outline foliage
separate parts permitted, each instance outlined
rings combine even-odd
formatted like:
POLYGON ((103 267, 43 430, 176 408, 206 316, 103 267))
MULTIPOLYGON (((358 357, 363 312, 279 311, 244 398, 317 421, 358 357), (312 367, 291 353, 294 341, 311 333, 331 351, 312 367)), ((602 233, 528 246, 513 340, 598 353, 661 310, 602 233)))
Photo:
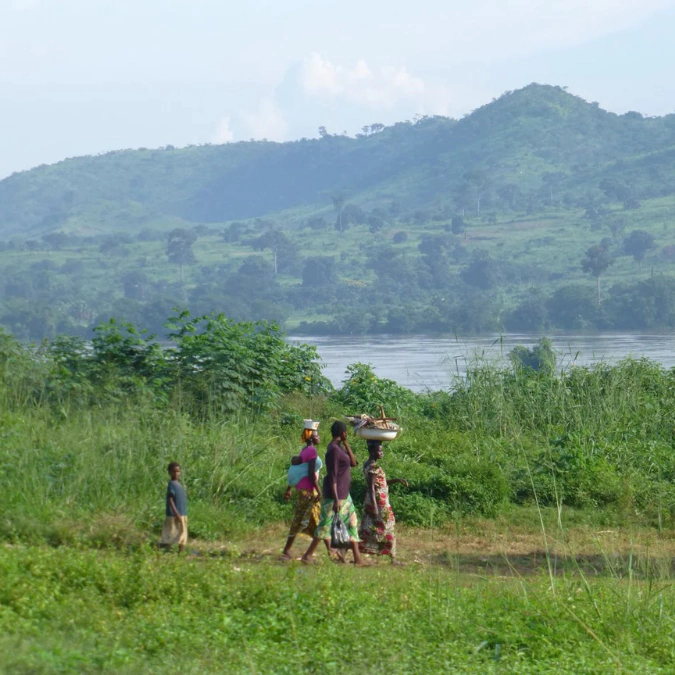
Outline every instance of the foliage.
MULTIPOLYGON (((96 328, 93 340, 89 344, 80 338, 59 337, 41 347, 42 361, 35 361, 30 350, 5 335, 2 361, 13 366, 16 359, 23 369, 41 371, 43 382, 39 391, 34 383, 26 395, 40 398, 46 395, 51 403, 76 406, 126 401, 148 397, 161 407, 178 396, 184 409, 199 417, 243 411, 254 413, 270 410, 283 394, 295 392, 317 396, 333 389, 323 375, 315 347, 287 344, 277 324, 236 322, 221 315, 205 315, 192 318, 188 312, 182 312, 169 319, 171 346, 162 347, 154 337, 130 324, 113 320, 96 328)), ((10 369, 5 365, 4 376, 9 377, 10 369)))
POLYGON ((407 389, 399 385, 395 381, 384 378, 380 378, 375 374, 370 365, 359 363, 347 366, 346 378, 341 389, 336 393, 336 399, 350 414, 357 415, 364 413, 379 416, 380 411, 379 406, 383 406, 388 415, 398 414, 402 410, 414 406, 415 396, 407 389))
POLYGON ((653 235, 643 230, 634 230, 626 238, 623 245, 624 251, 627 255, 632 255, 635 261, 641 266, 645 256, 648 251, 656 246, 653 235))
POLYGON ((176 345, 168 354, 176 384, 180 389, 181 395, 193 400, 195 406, 223 413, 239 410, 258 412, 270 409, 283 392, 298 391, 309 392, 324 387, 326 380, 321 376, 314 348, 287 345, 277 324, 263 322, 259 323, 235 322, 222 315, 208 315, 192 318, 187 311, 171 318, 169 337, 176 345))
POLYGON ((459 235, 465 232, 466 228, 465 221, 463 217, 459 215, 456 215, 452 217, 451 223, 451 227, 453 234, 459 235))
POLYGON ((197 238, 195 233, 184 229, 178 228, 173 230, 168 234, 166 251, 168 259, 172 262, 178 264, 181 270, 181 281, 183 278, 183 265, 195 262, 195 256, 192 247, 197 238))
POLYGON ((563 675, 609 675, 619 670, 644 675, 673 671, 673 635, 665 627, 675 604, 667 573, 660 572, 656 563, 632 558, 628 578, 566 574, 555 579, 537 573, 531 578, 460 574, 453 568, 458 558, 449 552, 446 565, 354 570, 325 565, 311 571, 237 559, 232 551, 187 562, 175 556, 142 551, 125 555, 76 550, 20 547, 4 551, 0 566, 0 631, 3 635, 0 668, 11 673, 86 672, 332 673, 347 672, 410 674, 445 672, 517 673, 525 675, 553 672, 563 675), (374 618, 386 618, 388 649, 363 649, 363 638, 371 630, 374 618), (296 630, 311 623, 313 640, 302 640, 296 630), (335 622, 341 626, 340 653, 335 653, 335 622))
POLYGON ((473 260, 462 273, 462 278, 466 283, 484 290, 487 290, 495 287, 499 284, 501 272, 497 263, 491 259, 489 255, 486 251, 479 250, 474 253, 473 260))
POLYGON ((609 252, 605 247, 599 245, 589 248, 586 252, 585 257, 582 263, 582 268, 584 272, 589 274, 597 279, 606 271, 608 267, 612 264, 613 260, 609 252))
POLYGON ((549 338, 541 337, 537 345, 530 349, 523 346, 517 346, 508 354, 510 362, 517 368, 526 368, 538 372, 546 373, 550 375, 555 371, 557 358, 552 346, 552 342, 549 338))

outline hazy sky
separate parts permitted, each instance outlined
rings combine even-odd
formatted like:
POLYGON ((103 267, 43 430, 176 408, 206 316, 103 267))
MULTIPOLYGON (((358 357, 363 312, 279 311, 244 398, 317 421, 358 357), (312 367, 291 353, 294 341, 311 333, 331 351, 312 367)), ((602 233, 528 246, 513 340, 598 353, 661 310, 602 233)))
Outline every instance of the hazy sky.
POLYGON ((219 0, 0 0, 0 176, 67 157, 122 148, 232 141, 254 138, 281 140, 316 136, 320 124, 332 132, 356 132, 363 124, 395 122, 425 112, 461 116, 503 92, 534 81, 569 86, 569 90, 618 113, 633 109, 653 116, 675 111, 675 0, 358 0, 250 0, 236 3, 219 0))

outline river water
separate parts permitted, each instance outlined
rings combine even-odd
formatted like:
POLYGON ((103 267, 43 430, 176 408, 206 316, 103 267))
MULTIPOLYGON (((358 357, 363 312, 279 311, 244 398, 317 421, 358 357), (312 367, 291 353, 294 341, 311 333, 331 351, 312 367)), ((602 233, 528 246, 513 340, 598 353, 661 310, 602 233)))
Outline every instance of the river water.
MULTIPOLYGON (((461 339, 436 337, 410 336, 308 337, 293 338, 293 342, 302 342, 316 346, 325 366, 323 373, 337 386, 344 379, 346 366, 356 362, 370 363, 378 376, 395 380, 400 384, 415 390, 448 388, 455 376, 464 374, 467 362, 477 357, 492 360, 505 359, 512 348, 517 345, 533 346, 541 336, 529 334, 507 334, 461 339)), ((669 367, 675 366, 675 335, 606 333, 593 335, 570 334, 550 336, 558 355, 558 361, 564 367, 572 364, 587 365, 602 361, 611 363, 629 356, 637 358, 646 357, 669 367)))

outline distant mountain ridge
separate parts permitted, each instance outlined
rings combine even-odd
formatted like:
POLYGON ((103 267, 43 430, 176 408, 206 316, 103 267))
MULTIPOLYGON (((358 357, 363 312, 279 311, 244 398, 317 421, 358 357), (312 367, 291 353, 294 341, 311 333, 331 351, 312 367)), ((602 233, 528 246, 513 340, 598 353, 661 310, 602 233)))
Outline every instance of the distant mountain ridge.
POLYGON ((397 200, 403 210, 448 206, 455 210, 479 208, 482 196, 486 207, 505 210, 547 199, 565 199, 579 204, 606 193, 623 202, 675 193, 675 115, 648 119, 638 113, 614 114, 554 86, 533 84, 506 94, 459 120, 428 116, 413 123, 404 122, 355 138, 332 135, 283 143, 261 141, 192 147, 117 151, 97 156, 74 158, 14 175, 0 181, 0 237, 37 236, 49 231, 99 228, 108 231, 137 229, 149 222, 163 219, 210 223, 257 217, 292 209, 316 210, 330 205, 332 195, 345 193, 353 203, 371 207, 397 200))

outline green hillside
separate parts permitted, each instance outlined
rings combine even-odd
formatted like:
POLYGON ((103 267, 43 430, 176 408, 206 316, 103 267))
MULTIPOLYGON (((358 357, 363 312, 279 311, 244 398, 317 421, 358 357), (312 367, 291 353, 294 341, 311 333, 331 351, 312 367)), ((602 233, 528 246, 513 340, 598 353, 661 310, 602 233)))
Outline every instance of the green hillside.
POLYGON ((0 180, 0 322, 24 339, 37 339, 59 332, 87 334, 93 325, 113 314, 159 331, 174 305, 200 312, 222 311, 238 319, 277 318, 289 328, 313 333, 520 330, 567 328, 663 329, 675 327, 675 282, 670 276, 675 245, 670 225, 675 201, 675 115, 648 119, 635 112, 617 116, 553 86, 532 85, 501 97, 459 120, 428 116, 387 127, 374 125, 355 138, 329 135, 287 143, 249 142, 215 146, 129 150, 67 160, 0 180))
POLYGON ((323 207, 336 191, 347 191, 354 202, 370 206, 396 198, 406 210, 435 203, 455 206, 468 172, 483 171, 491 206, 502 209, 515 206, 514 194, 532 200, 551 181, 566 196, 579 199, 579 192, 598 187, 609 177, 629 182, 638 199, 671 194, 675 187, 670 179, 675 159, 675 117, 645 118, 636 113, 617 116, 555 87, 534 85, 507 94, 458 121, 439 117, 425 117, 354 138, 327 135, 317 140, 305 139, 289 143, 243 142, 226 145, 117 151, 94 157, 81 157, 14 175, 0 182, 0 234, 35 234, 54 229, 135 229, 149 220, 164 218, 213 223, 256 217, 297 207, 323 207), (546 178, 546 172, 559 172, 563 175, 546 178))

